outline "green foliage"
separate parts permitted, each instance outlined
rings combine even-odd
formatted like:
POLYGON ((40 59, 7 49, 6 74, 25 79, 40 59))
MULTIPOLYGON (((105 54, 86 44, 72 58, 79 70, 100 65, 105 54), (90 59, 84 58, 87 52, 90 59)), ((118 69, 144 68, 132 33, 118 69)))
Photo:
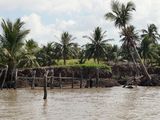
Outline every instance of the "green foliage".
POLYGON ((131 12, 135 10, 135 4, 132 2, 127 2, 127 3, 126 5, 117 1, 113 0, 111 4, 111 8, 112 12, 109 12, 105 14, 106 21, 107 20, 115 21, 114 22, 116 27, 122 28, 120 27, 125 27, 131 19, 132 18, 131 13, 131 12))
POLYGON ((19 60, 18 67, 24 67, 29 68, 38 67, 40 66, 37 60, 36 55, 38 52, 40 48, 39 48, 37 43, 32 39, 31 39, 27 41, 26 42, 26 43, 24 47, 23 51, 21 51, 19 60))
POLYGON ((37 60, 41 67, 42 66, 50 66, 56 64, 55 59, 55 58, 57 54, 57 49, 54 48, 54 44, 52 43, 48 43, 47 45, 42 47, 38 53, 36 54, 37 60))
POLYGON ((68 56, 76 56, 77 54, 75 48, 76 44, 72 42, 75 38, 73 38, 73 36, 67 32, 63 32, 61 36, 61 39, 59 43, 55 43, 55 49, 59 50, 57 52, 57 53, 59 57, 61 56, 62 57, 64 61, 64 66, 66 63, 66 59, 70 57, 68 56))
POLYGON ((17 19, 13 24, 10 20, 4 21, 6 20, 2 20, 1 26, 2 28, 2 35, 1 33, 0 38, 2 53, 1 53, 3 57, 2 59, 3 59, 6 65, 7 63, 10 69, 11 67, 11 69, 16 66, 19 59, 18 59, 20 54, 19 53, 21 50, 24 44, 24 39, 29 32, 29 30, 26 30, 22 27, 24 26, 24 22, 23 22, 19 19, 17 19))
POLYGON ((106 31, 103 32, 101 28, 100 27, 96 27, 92 34, 90 35, 92 36, 84 36, 84 38, 86 38, 90 40, 92 42, 87 44, 86 43, 85 54, 85 58, 89 59, 93 58, 93 59, 97 60, 98 64, 100 60, 100 59, 104 59, 106 56, 107 49, 106 45, 107 41, 112 40, 110 39, 105 39, 106 37, 106 31))
POLYGON ((62 65, 58 65, 54 67, 68 68, 99 68, 107 70, 105 71, 110 71, 111 73, 111 67, 102 63, 101 64, 97 64, 92 62, 87 62, 89 63, 81 64, 76 64, 62 65))

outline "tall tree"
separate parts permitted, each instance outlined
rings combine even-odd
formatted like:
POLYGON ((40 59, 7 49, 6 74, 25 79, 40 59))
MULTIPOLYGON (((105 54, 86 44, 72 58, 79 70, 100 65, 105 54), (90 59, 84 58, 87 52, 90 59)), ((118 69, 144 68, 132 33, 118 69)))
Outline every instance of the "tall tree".
POLYGON ((107 47, 106 45, 107 41, 112 40, 110 39, 105 39, 106 37, 106 31, 101 31, 103 30, 99 27, 96 27, 92 34, 90 35, 92 36, 84 36, 84 38, 86 38, 90 40, 91 42, 92 43, 88 43, 86 46, 86 56, 88 59, 93 58, 97 60, 98 63, 98 65, 101 58, 105 58, 106 54, 107 47))
POLYGON ((13 70, 16 66, 17 64, 17 56, 20 54, 18 54, 24 43, 24 39, 29 32, 30 31, 23 28, 25 23, 23 22, 19 19, 17 19, 14 23, 9 20, 5 21, 3 18, 1 25, 2 29, 2 34, 0 36, 0 42, 1 40, 3 51, 2 49, 3 55, 4 58, 5 56, 6 64, 7 64, 9 68, 8 73, 8 81, 10 78, 11 74, 13 70))
MULTIPOLYGON (((130 20, 131 20, 132 16, 132 11, 136 10, 135 9, 135 4, 132 2, 127 2, 127 4, 126 5, 117 1, 112 1, 111 8, 112 8, 112 12, 109 12, 106 14, 105 15, 106 20, 109 20, 114 21, 116 27, 120 28, 124 34, 128 36, 127 34, 129 29, 130 31, 132 28, 134 28, 128 25, 130 20)), ((135 44, 134 43, 133 39, 129 39, 128 41, 129 41, 133 48, 141 64, 142 68, 144 72, 144 74, 150 81, 151 79, 150 75, 149 75, 147 70, 143 63, 143 61, 142 61, 140 56, 138 52, 135 44)), ((126 38, 132 38, 132 36, 128 37, 126 38)))
POLYGON ((62 56, 64 63, 65 66, 66 64, 66 59, 70 56, 74 56, 72 55, 76 56, 76 53, 74 49, 73 48, 75 47, 72 47, 76 44, 73 42, 72 41, 76 39, 76 38, 72 36, 72 35, 67 32, 63 32, 61 36, 61 39, 59 43, 55 43, 56 47, 56 49, 58 49, 60 50, 56 52, 60 53, 58 54, 62 56))

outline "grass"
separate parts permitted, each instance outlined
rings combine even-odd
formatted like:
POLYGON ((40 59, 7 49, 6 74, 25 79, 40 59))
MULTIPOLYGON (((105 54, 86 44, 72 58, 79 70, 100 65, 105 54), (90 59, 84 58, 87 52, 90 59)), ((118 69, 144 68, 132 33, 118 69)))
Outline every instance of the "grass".
POLYGON ((57 66, 55 67, 74 67, 78 68, 76 67, 90 68, 97 68, 106 69, 107 71, 111 71, 111 67, 107 65, 102 62, 99 63, 99 64, 94 61, 93 59, 89 60, 88 60, 83 64, 79 64, 78 59, 69 59, 71 60, 66 60, 66 65, 63 64, 63 60, 61 60, 57 62, 57 66))

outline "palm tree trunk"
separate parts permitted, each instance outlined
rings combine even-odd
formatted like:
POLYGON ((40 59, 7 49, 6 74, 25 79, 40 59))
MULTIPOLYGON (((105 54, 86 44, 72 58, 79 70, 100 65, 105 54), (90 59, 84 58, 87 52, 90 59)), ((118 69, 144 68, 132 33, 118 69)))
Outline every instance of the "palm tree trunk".
POLYGON ((66 65, 66 57, 64 53, 63 52, 63 57, 64 65, 66 65))
POLYGON ((133 43, 133 47, 139 60, 144 74, 147 78, 149 80, 151 80, 151 77, 148 72, 139 54, 135 45, 133 43))
POLYGON ((134 64, 136 70, 136 74, 137 72, 139 76, 139 69, 137 69, 141 67, 138 65, 137 64, 135 59, 130 49, 128 48, 130 54, 134 64))

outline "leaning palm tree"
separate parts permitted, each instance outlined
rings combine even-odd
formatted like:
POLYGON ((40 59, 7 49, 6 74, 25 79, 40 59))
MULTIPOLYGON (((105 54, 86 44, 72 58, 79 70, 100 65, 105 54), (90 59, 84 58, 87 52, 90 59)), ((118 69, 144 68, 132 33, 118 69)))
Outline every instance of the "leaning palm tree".
MULTIPOLYGON (((128 29, 131 29, 129 25, 128 27, 128 24, 132 17, 132 11, 136 10, 135 9, 135 4, 132 2, 127 2, 127 4, 126 5, 117 1, 112 1, 111 8, 112 6, 112 12, 110 12, 106 14, 105 15, 106 20, 109 20, 114 21, 116 27, 120 28, 122 29, 122 33, 123 31, 127 36, 128 29)), ((143 61, 142 61, 140 56, 137 50, 136 46, 133 41, 133 39, 129 39, 131 40, 128 40, 132 46, 140 62, 145 75, 150 81, 151 79, 150 75, 149 75, 147 70, 143 63, 143 61)))
POLYGON ((66 64, 66 59, 70 56, 71 56, 75 55, 76 57, 76 53, 74 49, 73 50, 73 45, 74 47, 75 43, 71 42, 76 39, 76 38, 72 36, 72 35, 67 32, 63 32, 61 36, 61 39, 59 43, 55 43, 55 47, 56 45, 55 49, 57 49, 61 51, 57 51, 60 56, 62 56, 64 63, 65 66, 66 64))
POLYGON ((6 20, 2 20, 1 26, 2 28, 2 34, 0 35, 0 39, 2 46, 3 57, 5 57, 6 63, 8 66, 9 67, 8 72, 8 79, 6 80, 11 80, 11 74, 15 68, 17 64, 17 57, 19 54, 19 52, 22 47, 24 43, 24 41, 23 41, 26 36, 29 32, 30 31, 23 28, 23 27, 25 23, 23 22, 19 19, 17 19, 13 24, 10 20, 4 21, 6 20))
POLYGON ((119 28, 125 28, 127 24, 128 24, 132 17, 131 12, 135 10, 135 4, 132 2, 127 2, 127 3, 126 5, 121 3, 117 1, 112 1, 111 6, 112 12, 109 12, 106 14, 105 15, 106 20, 109 20, 114 21, 115 26, 119 28))
POLYGON ((84 36, 84 38, 86 38, 90 40, 91 42, 92 43, 88 43, 86 46, 86 56, 88 59, 93 58, 95 59, 93 60, 97 60, 98 64, 99 64, 101 58, 105 58, 106 54, 107 47, 106 44, 107 40, 108 41, 112 39, 105 39, 106 37, 106 31, 101 31, 103 30, 99 27, 96 27, 92 34, 90 35, 92 36, 84 36))

